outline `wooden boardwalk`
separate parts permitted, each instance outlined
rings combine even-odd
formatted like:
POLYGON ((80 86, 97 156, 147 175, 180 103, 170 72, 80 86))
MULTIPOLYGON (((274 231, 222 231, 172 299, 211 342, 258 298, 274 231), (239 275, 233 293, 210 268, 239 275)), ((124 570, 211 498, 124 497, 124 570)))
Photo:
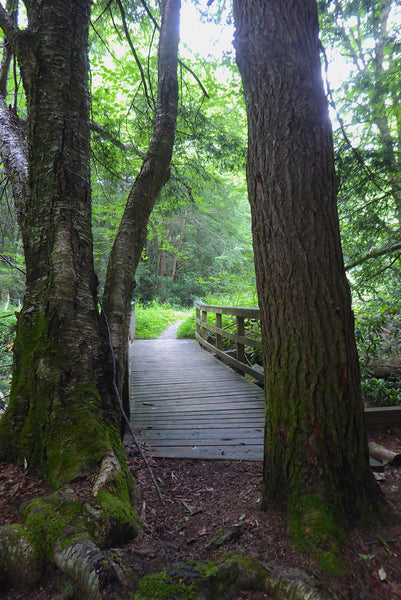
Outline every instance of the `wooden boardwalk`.
POLYGON ((149 455, 163 457, 217 459, 263 460, 264 395, 262 390, 222 363, 192 340, 136 340, 130 347, 130 382, 131 422, 138 438, 149 455))

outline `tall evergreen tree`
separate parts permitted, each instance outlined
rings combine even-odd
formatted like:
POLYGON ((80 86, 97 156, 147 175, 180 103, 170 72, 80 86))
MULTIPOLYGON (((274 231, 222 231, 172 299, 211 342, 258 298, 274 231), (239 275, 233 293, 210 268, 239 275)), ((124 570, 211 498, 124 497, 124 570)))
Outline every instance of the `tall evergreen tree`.
POLYGON ((264 467, 264 506, 286 507, 294 533, 325 556, 323 543, 371 512, 380 504, 381 496, 369 467, 351 301, 342 258, 336 202, 336 187, 331 126, 321 78, 319 30, 316 0, 234 0, 234 11, 236 26, 235 42, 238 65, 242 76, 248 116, 248 190, 252 213, 255 260, 265 362, 266 416, 264 467))

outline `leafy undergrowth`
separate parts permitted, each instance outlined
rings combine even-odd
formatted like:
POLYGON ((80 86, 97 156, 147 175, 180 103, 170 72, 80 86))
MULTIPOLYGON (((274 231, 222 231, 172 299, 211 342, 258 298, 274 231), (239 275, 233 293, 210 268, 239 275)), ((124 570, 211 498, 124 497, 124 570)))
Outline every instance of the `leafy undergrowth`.
POLYGON ((6 309, 1 309, 0 312, 0 414, 6 406, 9 393, 11 379, 12 357, 13 342, 15 333, 15 326, 16 322, 15 307, 9 307, 6 309))
POLYGON ((190 314, 191 310, 178 309, 166 304, 159 305, 156 301, 148 305, 144 305, 140 303, 136 303, 135 310, 135 337, 138 339, 154 339, 160 336, 165 329, 171 324, 177 321, 185 319, 190 314))
MULTIPOLYGON (((231 555, 243 555, 259 561, 273 569, 285 569, 289 576, 302 578, 317 587, 321 598, 348 600, 401 600, 401 526, 397 524, 375 529, 356 530, 342 550, 347 567, 343 575, 335 577, 324 574, 313 560, 294 551, 286 526, 278 515, 264 513, 259 510, 262 463, 246 461, 219 461, 149 458, 153 473, 159 485, 165 504, 161 504, 146 467, 136 447, 130 441, 126 446, 128 463, 138 483, 138 497, 136 508, 144 523, 144 529, 137 539, 123 547, 110 549, 108 556, 133 572, 136 581, 148 574, 163 573, 154 580, 169 581, 172 586, 184 582, 191 584, 200 565, 207 569, 231 555)), ((14 522, 18 517, 18 509, 31 496, 46 493, 43 482, 14 467, 7 467, 0 474, 0 522, 14 522)), ((10 590, 0 594, 1 600, 53 600, 58 593, 65 600, 85 600, 73 585, 50 567, 39 587, 31 590, 10 590)), ((386 467, 385 480, 380 484, 387 499, 395 512, 401 517, 401 467, 386 467)), ((373 440, 401 453, 401 441, 387 432, 377 431, 373 440)), ((271 600, 264 592, 247 591, 234 596, 235 600, 271 600)), ((145 594, 143 585, 139 596, 133 591, 129 600, 138 600, 145 594)))
POLYGON ((196 328, 195 315, 191 314, 182 322, 178 328, 176 337, 179 339, 194 339, 195 337, 196 328))

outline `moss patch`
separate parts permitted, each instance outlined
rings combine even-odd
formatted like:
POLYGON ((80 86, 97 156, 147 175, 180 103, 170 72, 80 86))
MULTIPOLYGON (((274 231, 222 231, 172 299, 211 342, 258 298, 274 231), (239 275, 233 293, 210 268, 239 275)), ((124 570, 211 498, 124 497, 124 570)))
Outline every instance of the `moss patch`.
POLYGON ((82 519, 82 513, 83 509, 82 504, 71 496, 67 490, 64 494, 56 493, 52 495, 49 499, 38 498, 34 500, 25 507, 22 512, 25 522, 28 537, 35 548, 40 562, 44 565, 53 562, 54 547, 57 542, 67 544, 70 540, 78 535, 84 535, 85 531, 82 519))
POLYGON ((100 546, 120 544, 135 536, 140 529, 140 520, 136 513, 130 504, 113 493, 106 489, 102 489, 96 498, 99 504, 100 512, 100 516, 99 520, 94 522, 92 527, 89 527, 95 540, 100 546))
POLYGON ((345 540, 345 533, 338 525, 324 502, 314 495, 307 495, 296 500, 291 504, 289 509, 290 529, 296 550, 307 554, 316 560, 322 569, 327 573, 338 575, 344 570, 344 559, 341 551, 341 547, 345 540))
POLYGON ((173 578, 165 573, 157 573, 159 574, 149 575, 143 577, 132 600, 196 600, 196 593, 194 587, 191 585, 187 585, 178 579, 173 578))
POLYGON ((53 412, 46 449, 47 453, 47 460, 43 470, 49 482, 56 487, 69 482, 75 479, 89 475, 97 469, 106 451, 110 446, 109 428, 101 419, 101 401, 97 389, 87 388, 80 392, 79 397, 74 398, 69 407, 60 409, 53 412))

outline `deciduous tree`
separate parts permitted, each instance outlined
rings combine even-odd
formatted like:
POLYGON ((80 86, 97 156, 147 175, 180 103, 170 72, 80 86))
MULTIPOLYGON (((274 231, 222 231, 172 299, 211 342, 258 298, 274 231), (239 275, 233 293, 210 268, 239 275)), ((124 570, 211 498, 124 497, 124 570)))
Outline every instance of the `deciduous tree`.
MULTIPOLYGON (((66 495, 45 504, 41 511, 57 524, 55 540, 51 538, 51 527, 35 533, 46 536, 44 547, 51 548, 57 563, 79 579, 85 578, 84 588, 94 597, 111 574, 93 543, 109 544, 136 532, 137 519, 131 507, 134 486, 127 468, 119 435, 120 413, 106 317, 99 312, 97 281, 94 269, 91 223, 90 132, 88 78, 88 30, 91 4, 89 0, 47 0, 39 3, 26 0, 28 26, 23 29, 17 27, 13 12, 0 5, 0 25, 6 37, 6 46, 17 59, 26 98, 27 122, 25 127, 7 102, 5 86, 10 60, 3 60, 0 90, 0 151, 4 166, 11 181, 23 242, 26 267, 26 292, 19 318, 14 350, 13 378, 9 405, 0 422, 0 459, 15 462, 39 471, 56 487, 93 474, 100 468, 101 475, 94 489, 93 511, 82 506, 72 520, 62 520, 65 506, 69 504, 66 495), (59 546, 57 535, 64 539, 59 546)), ((119 360, 120 334, 124 334, 137 259, 155 197, 167 178, 174 137, 177 106, 177 51, 179 35, 179 0, 164 0, 162 24, 159 43, 159 85, 153 137, 128 203, 119 233, 120 257, 114 253, 109 271, 111 280, 105 299, 110 323, 115 359, 119 360)))

